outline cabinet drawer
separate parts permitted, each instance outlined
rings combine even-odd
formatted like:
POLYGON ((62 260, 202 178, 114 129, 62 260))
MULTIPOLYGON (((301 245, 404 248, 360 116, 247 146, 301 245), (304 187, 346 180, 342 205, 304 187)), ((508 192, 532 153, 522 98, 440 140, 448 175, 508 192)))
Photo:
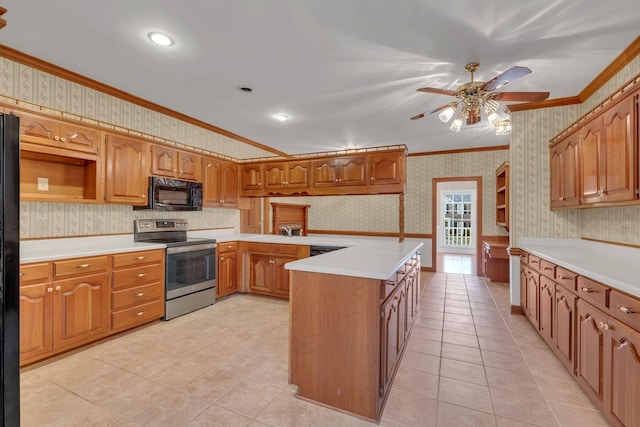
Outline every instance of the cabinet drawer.
POLYGON ((42 282, 49 280, 50 270, 50 263, 38 263, 36 264, 28 264, 20 266, 19 271, 20 284, 33 282, 38 281, 42 282))
POLYGON ((106 256, 98 256, 100 257, 80 258, 71 260, 57 261, 54 262, 54 276, 57 277, 87 273, 106 270, 108 266, 108 260, 106 256))
POLYGON ((143 266, 119 270, 113 272, 113 289, 119 289, 127 287, 162 281, 163 277, 163 267, 159 264, 153 264, 151 265, 143 266))
POLYGON ((164 316, 164 300, 159 300, 157 301, 133 307, 132 308, 112 313, 112 326, 114 330, 122 329, 135 326, 150 321, 158 319, 164 316))
POLYGON ((271 244, 267 243, 260 243, 248 242, 247 247, 249 252, 260 252, 271 253, 271 244))
POLYGON ((584 277, 578 275, 577 282, 577 290, 579 297, 589 301, 598 307, 606 309, 607 307, 608 296, 610 289, 604 285, 584 277))
POLYGON ((533 269, 539 272, 540 270, 540 258, 536 256, 529 254, 528 257, 528 265, 533 269))
POLYGON ((570 290, 576 291, 576 282, 577 274, 558 266, 557 265, 555 272, 555 279, 557 283, 570 290))
POLYGON ((272 247, 272 253, 277 254, 297 255, 298 251, 298 246, 296 245, 278 244, 273 244, 272 247))
POLYGON ((218 253, 229 252, 233 252, 237 250, 237 246, 238 246, 237 242, 224 242, 222 243, 218 243, 217 249, 218 248, 218 253))
POLYGON ((128 266, 132 266, 150 263, 161 263, 163 256, 163 250, 153 250, 149 251, 132 252, 114 255, 112 262, 113 268, 118 268, 128 266))
POLYGON ((540 259, 540 269, 539 271, 544 275, 552 279, 555 279, 555 272, 556 268, 555 264, 552 263, 543 259, 540 259))
POLYGON ((610 310, 613 316, 628 324, 640 332, 640 300, 636 298, 628 296, 614 290, 612 290, 610 294, 610 310))
POLYGON ((112 311, 118 311, 125 308, 142 304, 164 298, 164 290, 161 282, 158 282, 140 286, 121 290, 112 292, 112 311))

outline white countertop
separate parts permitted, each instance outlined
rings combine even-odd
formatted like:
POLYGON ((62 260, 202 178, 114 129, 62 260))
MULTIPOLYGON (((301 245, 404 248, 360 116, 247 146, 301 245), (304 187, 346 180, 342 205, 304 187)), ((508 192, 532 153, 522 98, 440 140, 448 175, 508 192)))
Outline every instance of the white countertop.
POLYGON ((519 247, 528 252, 574 272, 640 298, 640 282, 636 268, 640 258, 640 249, 579 239, 519 238, 519 247))
MULTIPOLYGON (((282 236, 276 235, 235 233, 233 229, 187 231, 189 238, 214 238, 217 242, 238 241, 311 245, 345 246, 345 249, 285 264, 287 269, 345 275, 385 280, 416 251, 424 245, 422 239, 407 239, 401 244, 396 238, 340 235, 282 236)), ((32 240, 20 241, 20 262, 24 264, 72 258, 164 248, 164 244, 133 242, 133 234, 123 235, 32 240)))

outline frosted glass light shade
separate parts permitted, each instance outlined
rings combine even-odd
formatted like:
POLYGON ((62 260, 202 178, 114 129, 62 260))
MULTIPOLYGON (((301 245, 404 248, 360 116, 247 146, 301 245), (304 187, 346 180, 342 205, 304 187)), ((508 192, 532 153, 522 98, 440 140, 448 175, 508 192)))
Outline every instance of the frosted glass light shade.
POLYGON ((444 122, 448 122, 452 117, 455 112, 455 108, 453 106, 449 106, 439 114, 439 116, 440 120, 444 122))
POLYGON ((488 121, 489 123, 492 127, 496 127, 497 124, 500 120, 500 118, 495 112, 488 115, 488 121))
POLYGON ((462 124, 462 121, 461 116, 458 116, 452 123, 449 129, 455 132, 460 132, 462 124))

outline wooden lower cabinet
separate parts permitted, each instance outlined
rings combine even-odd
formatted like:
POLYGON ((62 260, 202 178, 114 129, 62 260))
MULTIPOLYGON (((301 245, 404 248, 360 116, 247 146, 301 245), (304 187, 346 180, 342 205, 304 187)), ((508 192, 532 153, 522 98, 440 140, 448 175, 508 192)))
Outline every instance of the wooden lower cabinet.
POLYGON ((554 339, 554 312, 555 290, 555 283, 546 277, 540 275, 539 304, 539 332, 545 340, 549 346, 553 347, 554 339))
POLYGON ((20 287, 20 294, 19 298, 20 302, 20 347, 21 363, 27 363, 53 351, 53 326, 52 322, 53 310, 53 283, 43 283, 30 285, 20 287))
POLYGON ((305 245, 272 244, 262 243, 249 243, 246 256, 247 264, 247 280, 249 292, 288 298, 290 282, 289 279, 289 272, 283 267, 286 263, 309 256, 309 246, 305 245))
POLYGON ((416 254, 387 280, 383 280, 291 270, 292 287, 290 298, 290 383, 298 386, 298 396, 372 420, 379 420, 413 325, 419 299, 419 255, 416 254))
POLYGON ((553 328, 554 332, 553 341, 553 349, 560 360, 571 373, 575 375, 575 340, 576 296, 561 286, 556 284, 553 309, 553 328))
POLYGON ((536 271, 531 268, 524 266, 521 270, 521 301, 523 312, 537 329, 539 326, 539 300, 540 276, 536 271))
POLYGON ((218 244, 218 262, 216 282, 216 297, 222 297, 234 293, 238 291, 238 269, 237 242, 225 242, 218 244))
POLYGON ((577 306, 577 353, 578 355, 576 372, 578 381, 592 398, 597 401, 602 402, 604 395, 604 371, 605 334, 604 325, 607 320, 607 316, 603 312, 580 299, 579 298, 577 306))
POLYGON ((640 333, 618 321, 610 318, 607 323, 608 327, 607 352, 605 372, 605 376, 608 380, 605 387, 605 411, 612 421, 625 426, 640 426, 640 333))
POLYGON ((109 334, 109 300, 110 292, 106 272, 94 275, 81 277, 54 282, 53 318, 54 332, 54 348, 70 347, 86 343, 109 334))

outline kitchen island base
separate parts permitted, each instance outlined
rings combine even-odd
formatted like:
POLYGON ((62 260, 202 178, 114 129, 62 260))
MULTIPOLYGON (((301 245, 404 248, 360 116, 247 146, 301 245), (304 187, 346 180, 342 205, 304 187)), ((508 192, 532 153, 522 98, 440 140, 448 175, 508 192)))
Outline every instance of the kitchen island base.
POLYGON ((290 383, 298 386, 298 397, 372 420, 379 421, 397 367, 400 361, 418 309, 419 291, 419 255, 415 254, 388 279, 384 280, 301 271, 290 271, 290 383))

